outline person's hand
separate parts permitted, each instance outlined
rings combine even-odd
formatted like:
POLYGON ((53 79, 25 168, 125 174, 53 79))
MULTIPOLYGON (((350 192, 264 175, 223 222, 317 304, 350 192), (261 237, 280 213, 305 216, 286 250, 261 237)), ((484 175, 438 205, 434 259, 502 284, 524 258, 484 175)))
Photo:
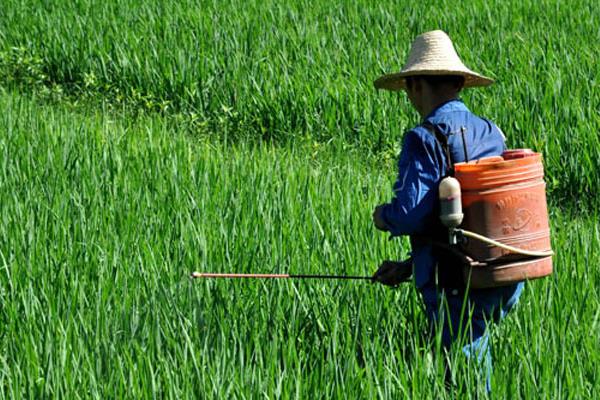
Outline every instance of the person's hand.
POLYGON ((373 212, 372 216, 373 220, 373 222, 376 228, 382 231, 388 231, 388 227, 383 218, 383 215, 384 205, 378 205, 373 212))
POLYGON ((412 273, 412 257, 402 262, 388 261, 390 260, 383 261, 371 279, 372 282, 378 282, 384 285, 394 287, 405 281, 409 280, 412 273))

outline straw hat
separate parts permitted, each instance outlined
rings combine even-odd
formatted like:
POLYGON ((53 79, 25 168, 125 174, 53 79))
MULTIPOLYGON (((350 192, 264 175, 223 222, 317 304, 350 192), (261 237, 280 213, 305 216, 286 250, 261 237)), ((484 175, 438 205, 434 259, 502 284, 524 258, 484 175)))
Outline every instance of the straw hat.
POLYGON ((406 89, 405 78, 409 76, 422 75, 457 75, 465 77, 464 87, 487 86, 493 83, 493 79, 483 76, 472 71, 464 65, 458 56, 451 40, 447 34, 440 30, 435 30, 418 35, 412 44, 408 58, 408 60, 400 72, 381 76, 374 83, 375 87, 379 89, 396 90, 406 89))

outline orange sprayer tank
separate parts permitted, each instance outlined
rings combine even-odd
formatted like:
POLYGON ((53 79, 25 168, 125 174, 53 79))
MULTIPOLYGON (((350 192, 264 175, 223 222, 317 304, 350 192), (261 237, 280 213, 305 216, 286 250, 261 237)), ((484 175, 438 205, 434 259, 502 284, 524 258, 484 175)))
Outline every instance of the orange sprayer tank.
MULTIPOLYGON (((550 236, 542 159, 541 154, 526 150, 512 150, 504 153, 502 157, 491 157, 468 163, 456 163, 455 168, 455 176, 460 183, 462 191, 462 202, 464 215, 463 228, 511 246, 526 250, 551 251, 550 236)), ((532 279, 552 274, 552 256, 534 259, 528 258, 476 240, 468 240, 463 247, 466 253, 475 260, 489 265, 482 267, 472 267, 470 272, 471 287, 487 287, 500 286, 527 279, 532 279)))

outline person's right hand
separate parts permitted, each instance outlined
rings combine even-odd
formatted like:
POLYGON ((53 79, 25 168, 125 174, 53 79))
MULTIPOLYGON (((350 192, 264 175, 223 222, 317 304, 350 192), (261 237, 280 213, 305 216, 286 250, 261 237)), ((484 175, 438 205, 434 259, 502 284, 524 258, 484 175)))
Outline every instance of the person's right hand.
POLYGON ((371 279, 372 282, 378 282, 384 285, 394 287, 405 281, 409 280, 412 273, 412 257, 402 262, 388 261, 390 260, 383 261, 371 279))
POLYGON ((383 205, 378 205, 374 210, 372 214, 373 223, 378 230, 384 231, 384 232, 389 230, 387 225, 384 219, 383 218, 383 212, 385 205, 381 204, 383 205))

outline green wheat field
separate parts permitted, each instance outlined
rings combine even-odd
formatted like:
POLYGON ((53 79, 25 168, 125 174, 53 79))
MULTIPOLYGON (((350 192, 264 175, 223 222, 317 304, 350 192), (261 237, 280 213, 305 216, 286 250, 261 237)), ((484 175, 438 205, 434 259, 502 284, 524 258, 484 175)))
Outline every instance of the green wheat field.
POLYGON ((0 8, 0 397, 7 398, 397 399, 404 398, 499 398, 590 399, 600 394, 600 88, 597 61, 600 50, 600 9, 592 1, 506 1, 356 2, 198 1, 6 0, 0 8), (390 198, 402 133, 420 121, 403 94, 375 91, 372 80, 400 68, 414 36, 432 28, 448 31, 466 65, 498 80, 491 88, 465 91, 462 97, 474 112, 494 120, 507 134, 509 147, 530 147, 544 154, 555 269, 553 276, 527 284, 517 309, 492 332, 493 392, 482 392, 480 371, 456 351, 447 355, 457 376, 453 390, 444 387, 444 363, 423 335, 428 325, 416 290, 409 282, 395 290, 362 281, 190 280, 191 271, 371 275, 382 260, 405 258, 410 250, 406 239, 389 240, 372 226, 371 209, 390 198))

